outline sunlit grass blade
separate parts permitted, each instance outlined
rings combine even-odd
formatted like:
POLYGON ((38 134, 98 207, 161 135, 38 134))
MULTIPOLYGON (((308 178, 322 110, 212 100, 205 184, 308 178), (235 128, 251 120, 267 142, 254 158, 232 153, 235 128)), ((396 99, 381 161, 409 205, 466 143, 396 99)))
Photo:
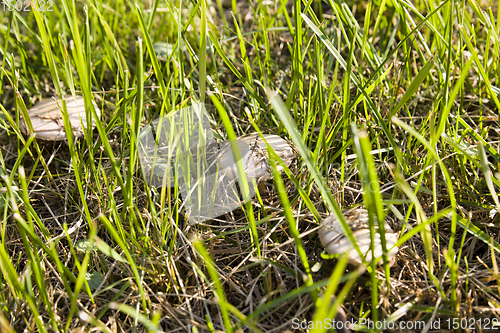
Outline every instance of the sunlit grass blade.
MULTIPOLYGON (((325 279, 313 283, 312 285, 308 286, 305 285, 290 291, 284 295, 279 297, 260 306, 253 311, 252 314, 247 317, 248 320, 255 320, 259 316, 264 313, 280 305, 281 304, 294 299, 302 295, 310 293, 318 289, 329 286, 330 279, 325 279)), ((362 273, 359 271, 354 271, 342 275, 340 279, 339 283, 345 283, 345 282, 354 280, 362 273)))
POLYGON ((205 102, 206 86, 206 70, 207 56, 206 52, 207 46, 207 13, 206 0, 201 0, 201 20, 200 29, 199 62, 200 77, 199 78, 199 94, 200 102, 203 103, 205 102))
MULTIPOLYGON (((386 323, 380 330, 389 330, 389 323, 477 320, 499 309, 498 255, 500 247, 497 241, 500 170, 498 114, 500 37, 496 3, 437 1, 226 1, 85 1, 64 0, 58 1, 0 1, 0 214, 0 330, 11 331, 176 331, 266 331, 303 330, 294 325, 336 319, 335 312, 345 310, 349 323, 378 318, 386 323), (268 172, 277 165, 276 185, 265 180, 253 196, 253 182, 241 187, 233 202, 238 208, 199 223, 191 223, 192 209, 179 176, 152 187, 151 178, 137 162, 141 149, 139 131, 156 119, 199 102, 206 102, 204 111, 219 148, 230 138, 256 132, 263 138, 270 133, 294 141, 296 155, 289 166, 273 151, 261 151, 268 172), (391 209, 385 220, 398 236, 398 249, 387 280, 387 266, 365 264, 371 276, 344 264, 346 259, 325 257, 318 234, 323 217, 362 204, 364 194, 373 222, 391 209), (28 110, 37 102, 66 95, 83 96, 87 110, 81 119, 95 122, 95 128, 88 126, 82 139, 74 136, 66 104, 61 104, 62 120, 56 121, 70 137, 54 144, 20 132, 20 119, 29 123, 28 110), (202 241, 210 257, 202 256, 188 239, 194 236, 202 241), (367 180, 379 182, 375 193, 366 192, 367 180), (245 206, 239 202, 244 189, 251 199, 245 206), (162 53, 153 53, 153 46, 164 45, 162 53), (362 132, 353 135, 351 122, 362 132), (282 98, 266 94, 267 87, 282 98)), ((206 159, 204 149, 177 157, 179 162, 206 159)), ((189 166, 197 172, 204 170, 202 163, 189 166)), ((186 143, 198 144, 184 131, 186 143)), ((211 196, 206 206, 218 204, 211 196)))
POLYGON ((461 34, 462 38, 465 42, 467 46, 475 65, 476 65, 476 69, 479 73, 482 79, 484 80, 485 86, 494 102, 497 108, 500 109, 500 101, 499 101, 496 93, 492 90, 492 86, 487 74, 484 69, 484 68, 479 59, 477 50, 473 45, 464 27, 458 27, 461 34))
POLYGON ((307 147, 303 142, 300 134, 293 120, 290 116, 281 98, 271 91, 268 92, 271 102, 276 112, 285 126, 293 142, 297 148, 308 168, 308 169, 320 190, 323 197, 331 211, 339 221, 346 236, 355 247, 361 258, 364 258, 359 249, 348 224, 324 179, 321 175, 311 156, 311 153, 307 147))
MULTIPOLYGON (((389 131, 380 113, 373 103, 371 99, 368 95, 366 91, 362 86, 357 76, 351 73, 350 78, 351 80, 363 96, 369 108, 373 113, 376 118, 378 123, 382 128, 388 140, 396 155, 398 163, 405 171, 407 170, 406 166, 403 162, 403 158, 397 145, 389 131)), ((302 14, 304 20, 325 45, 344 69, 347 70, 347 63, 327 37, 324 34, 311 20, 302 14)))
POLYGON ((147 312, 148 307, 146 301, 144 289, 141 282, 141 278, 139 272, 136 262, 133 258, 129 250, 129 245, 125 243, 125 239, 124 241, 117 232, 109 219, 105 216, 101 214, 100 220, 104 225, 110 234, 113 240, 114 240, 124 253, 127 260, 133 272, 141 298, 142 307, 144 312, 147 312))
POLYGON ((135 309, 125 304, 113 303, 111 303, 110 306, 113 309, 115 309, 124 313, 130 316, 142 324, 147 330, 148 328, 148 332, 159 333, 163 332, 158 326, 158 324, 148 319, 149 318, 145 315, 140 313, 137 313, 135 309))
MULTIPOLYGON (((294 217, 291 209, 290 204, 282 178, 277 169, 275 158, 270 157, 270 163, 273 174, 275 185, 283 207, 290 229, 293 238, 298 252, 303 265, 307 275, 307 279, 305 279, 305 285, 313 285, 313 279, 311 273, 309 262, 300 237, 300 233, 298 227, 297 222, 294 217)), ((272 150, 271 146, 268 143, 267 146, 268 152, 272 150)), ((313 300, 318 296, 314 293, 312 293, 313 300)))
POLYGON ((215 95, 210 95, 211 99, 215 106, 223 122, 224 127, 227 133, 229 141, 231 145, 231 150, 236 164, 240 188, 244 202, 246 202, 245 206, 248 213, 248 217, 251 227, 252 244, 256 251, 259 258, 261 258, 261 252, 257 230, 255 223, 255 218, 250 196, 249 183, 246 176, 244 167, 239 148, 237 144, 236 137, 229 118, 224 108, 220 103, 215 95))
POLYGON ((3 245, 0 248, 0 269, 2 272, 4 278, 7 282, 10 288, 10 291, 14 293, 18 297, 26 301, 30 310, 34 314, 35 322, 37 327, 40 332, 48 332, 46 328, 46 324, 41 321, 41 316, 39 315, 37 303, 21 283, 21 280, 19 276, 16 271, 16 269, 10 260, 10 256, 7 252, 3 245))
POLYGON ((406 91, 396 107, 393 107, 392 114, 396 114, 408 101, 417 91, 420 87, 423 81, 427 76, 429 72, 433 67, 433 60, 431 57, 419 72, 409 87, 406 91))
MULTIPOLYGON (((442 173, 443 173, 445 179, 448 192, 450 199, 451 206, 455 208, 456 206, 456 202, 455 195, 452 183, 448 172, 440 157, 436 152, 434 147, 432 147, 428 141, 413 128, 409 126, 397 118, 393 116, 392 120, 394 123, 403 128, 411 134, 423 144, 426 148, 430 155, 438 164, 442 173)), ((453 249, 455 237, 456 229, 456 221, 457 215, 455 211, 452 215, 452 227, 449 248, 450 252, 453 249)), ((426 251, 430 251, 430 242, 427 246, 426 251)), ((414 203, 418 202, 415 197, 414 203)))
POLYGON ((383 205, 378 176, 373 157, 370 153, 371 150, 369 138, 366 132, 359 132, 353 123, 352 128, 361 178, 363 186, 363 197, 365 206, 368 211, 368 223, 370 231, 370 249, 372 252, 371 273, 370 271, 371 281, 372 311, 374 321, 378 321, 378 315, 376 307, 378 296, 376 269, 378 264, 375 258, 375 240, 377 231, 380 235, 383 257, 383 262, 387 286, 390 291, 390 273, 389 271, 387 245, 385 234, 385 214, 383 209, 383 205))
POLYGON ((210 256, 202 243, 198 240, 194 240, 193 245, 201 256, 206 264, 206 268, 212 280, 215 285, 215 291, 221 311, 224 324, 225 332, 233 333, 233 326, 231 323, 229 315, 229 311, 227 308, 227 302, 222 284, 219 277, 217 272, 214 268, 214 264, 210 256))
MULTIPOLYGON (((152 44, 150 36, 148 30, 145 25, 143 18, 142 11, 137 3, 135 6, 136 13, 142 33, 145 42, 148 50, 149 55, 153 65, 154 72, 157 77, 160 88, 161 93, 164 100, 168 99, 166 88, 164 81, 162 72, 157 59, 155 51, 152 44)), ((159 115, 162 116, 163 114, 163 108, 159 115)))
MULTIPOLYGON (((332 318, 337 310, 335 306, 332 306, 332 299, 339 285, 341 278, 344 273, 348 260, 348 256, 342 256, 335 267, 334 271, 331 274, 328 285, 325 291, 321 297, 316 303, 316 310, 313 317, 313 322, 325 322, 325 318, 332 318)), ((313 331, 318 333, 326 331, 322 324, 321 329, 317 329, 313 331)), ((355 279, 350 280, 354 281, 355 279)))

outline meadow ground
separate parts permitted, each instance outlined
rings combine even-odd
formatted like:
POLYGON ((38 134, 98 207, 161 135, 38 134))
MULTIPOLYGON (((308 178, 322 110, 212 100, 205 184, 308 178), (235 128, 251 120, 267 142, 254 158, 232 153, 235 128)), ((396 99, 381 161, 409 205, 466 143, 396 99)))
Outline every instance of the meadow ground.
POLYGON ((219 1, 41 0, 37 3, 19 0, 0 3, 0 214, 0 331, 5 332, 243 332, 326 331, 340 306, 351 323, 373 322, 375 328, 357 327, 369 332, 492 332, 500 319, 499 226, 500 153, 499 136, 500 21, 497 1, 374 0, 370 1, 219 1), (216 138, 222 141, 252 132, 273 133, 292 141, 298 156, 281 176, 276 171, 249 203, 218 218, 197 224, 188 223, 178 187, 150 187, 139 163, 138 135, 141 128, 161 116, 195 103, 204 103, 216 138), (400 235, 394 264, 370 265, 365 271, 348 264, 345 257, 332 259, 325 255, 317 234, 319 222, 329 213, 335 214, 356 204, 365 204, 370 214, 386 221, 400 235), (19 121, 38 100, 77 93, 97 103, 103 114, 83 138, 49 143, 20 133, 19 121))

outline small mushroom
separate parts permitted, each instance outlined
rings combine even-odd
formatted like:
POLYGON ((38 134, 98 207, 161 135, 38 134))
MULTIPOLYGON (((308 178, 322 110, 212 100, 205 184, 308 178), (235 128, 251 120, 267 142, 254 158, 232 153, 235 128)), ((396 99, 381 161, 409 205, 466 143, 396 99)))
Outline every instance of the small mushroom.
MULTIPOLYGON (((28 112, 36 137, 43 140, 54 141, 58 141, 67 139, 66 133, 64 129, 64 124, 61 111, 62 104, 60 99, 49 98, 41 101, 34 105, 28 112)), ((70 122, 72 126, 75 137, 83 137, 87 124, 83 96, 77 95, 74 99, 72 95, 64 96, 66 104, 70 122)), ((20 129, 24 134, 31 134, 23 118, 20 121, 20 129)), ((94 101, 92 102, 98 116, 100 117, 101 112, 94 101)), ((95 119, 92 123, 92 128, 95 128, 95 119)))
MULTIPOLYGON (((267 146, 264 140, 256 133, 237 138, 237 143, 241 156, 247 179, 250 183, 254 179, 258 182, 272 178, 272 172, 268 163, 268 157, 267 146)), ((229 180, 233 180, 238 179, 238 173, 235 159, 232 152, 230 142, 226 142, 221 148, 218 155, 218 164, 222 174, 229 180)), ((276 135, 268 134, 264 134, 263 136, 275 152, 284 162, 288 167, 295 156, 293 148, 286 140, 276 135)), ((277 168, 280 173, 284 170, 278 163, 277 168)))
MULTIPOLYGON (((349 262, 353 264, 360 265, 362 261, 356 249, 345 235, 339 222, 334 215, 330 215, 321 222, 321 226, 318 233, 321 242, 328 254, 341 254, 346 253, 349 258, 349 262)), ((370 231, 368 224, 368 213, 366 209, 362 207, 356 207, 344 212, 344 215, 353 233, 355 239, 360 250, 365 256, 367 262, 372 262, 372 257, 370 231)), ((398 235, 385 223, 385 227, 386 249, 389 251, 388 256, 389 263, 393 263, 395 256, 398 251, 398 247, 394 247, 398 239, 398 235)), ((374 250, 375 254, 375 258, 381 257, 383 253, 380 235, 376 227, 374 250)))

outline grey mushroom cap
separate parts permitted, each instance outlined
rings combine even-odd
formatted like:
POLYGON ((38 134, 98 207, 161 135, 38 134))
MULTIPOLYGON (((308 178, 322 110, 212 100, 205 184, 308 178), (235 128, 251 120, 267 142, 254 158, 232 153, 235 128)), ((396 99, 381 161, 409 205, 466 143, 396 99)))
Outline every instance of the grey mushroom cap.
MULTIPOLYGON (((268 155, 266 142, 260 137, 258 133, 255 133, 237 138, 237 144, 239 149, 247 179, 250 183, 253 178, 258 182, 264 180, 272 178, 272 173, 268 161, 268 155)), ((232 152, 230 142, 226 142, 221 148, 218 155, 218 164, 222 174, 230 180, 238 179, 238 173, 235 159, 232 152)), ((291 145, 284 139, 279 136, 271 134, 263 134, 263 136, 277 155, 282 159, 288 167, 296 155, 291 145)), ((278 164, 278 171, 282 172, 283 168, 278 164)))
MULTIPOLYGON (((350 263, 361 266, 362 260, 355 248, 344 234, 340 223, 334 215, 330 215, 321 222, 321 226, 318 233, 319 238, 327 253, 332 254, 347 254, 350 263)), ((370 231, 368 224, 368 214, 365 208, 361 207, 356 207, 343 213, 353 233, 355 239, 360 250, 365 256, 367 262, 372 262, 372 257, 370 231)), ((398 240, 398 235, 386 224, 384 224, 386 244, 386 248, 388 251, 388 261, 392 263, 398 251, 398 247, 394 247, 398 240)), ((380 258, 383 254, 381 238, 376 228, 375 241, 374 248, 375 258, 380 258)), ((381 259, 378 263, 382 263, 381 259)))
MULTIPOLYGON (((61 111, 62 104, 60 99, 49 98, 36 103, 28 112, 36 137, 39 139, 50 141, 58 141, 68 139, 64 128, 64 124, 61 111)), ((74 99, 72 95, 64 96, 66 103, 69 118, 75 137, 82 137, 87 127, 87 120, 86 116, 83 96, 77 95, 74 99)), ((25 122, 21 117, 20 124, 20 128, 23 133, 30 134, 28 127, 25 122)), ((94 101, 91 102, 100 118, 101 112, 94 101)), ((92 128, 96 127, 94 118, 92 121, 92 128)))

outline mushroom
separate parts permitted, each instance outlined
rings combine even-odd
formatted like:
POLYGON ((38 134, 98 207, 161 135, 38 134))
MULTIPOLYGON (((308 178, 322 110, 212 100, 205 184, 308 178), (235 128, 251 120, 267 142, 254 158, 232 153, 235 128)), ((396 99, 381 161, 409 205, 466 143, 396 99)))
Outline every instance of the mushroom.
MULTIPOLYGON (((67 139, 62 116, 62 104, 60 99, 49 98, 36 103, 28 112, 36 137, 43 140, 54 141, 58 141, 67 139)), ((83 137, 87 124, 83 96, 78 95, 74 97, 72 95, 68 95, 63 98, 65 99, 69 118, 75 137, 83 137)), ((20 119, 20 128, 23 133, 30 134, 28 127, 24 119, 20 119)), ((98 116, 100 117, 101 112, 94 101, 92 102, 98 116)), ((92 128, 95 128, 95 119, 92 123, 92 128)))
MULTIPOLYGON (((206 112, 202 107, 195 105, 181 109, 170 115, 160 118, 142 129, 139 138, 139 157, 148 182, 155 187, 172 186, 177 176, 179 189, 183 202, 182 206, 186 211, 190 223, 199 223, 227 213, 239 208, 243 204, 238 179, 236 160, 233 155, 230 142, 223 143, 220 150, 214 137, 208 117, 203 116, 206 112)), ((255 188, 251 185, 254 179, 258 182, 271 178, 271 171, 268 162, 268 155, 266 142, 256 133, 241 137, 236 140, 249 184, 249 195, 245 200, 252 197, 255 193, 255 188)), ((284 161, 286 166, 290 165, 295 155, 293 148, 287 141, 276 135, 264 134, 265 139, 280 158, 284 161)), ((282 167, 278 165, 278 171, 283 171, 282 167)))
MULTIPOLYGON (((268 161, 268 155, 266 142, 256 133, 237 138, 237 142, 247 179, 250 183, 254 179, 258 182, 272 178, 271 171, 268 161)), ((226 142, 220 149, 217 162, 222 174, 229 180, 234 180, 238 179, 238 173, 235 159, 232 152, 230 142, 226 142)), ((292 146, 285 140, 277 135, 267 134, 262 135, 277 155, 282 159, 288 167, 295 156, 292 146)), ((280 164, 276 166, 279 172, 284 171, 280 164)))
MULTIPOLYGON (((345 235, 343 231, 340 223, 334 215, 330 215, 322 221, 318 236, 327 253, 332 254, 341 254, 346 253, 349 258, 349 262, 353 264, 360 265, 362 261, 356 249, 345 235)), ((344 215, 353 233, 355 239, 360 250, 365 256, 367 262, 372 262, 372 257, 370 231, 368 224, 368 211, 363 207, 356 207, 344 212, 344 215)), ((383 224, 385 228, 386 248, 388 251, 388 259, 391 265, 394 261, 395 256, 398 251, 398 247, 393 246, 397 243, 398 236, 387 224, 383 224)), ((375 258, 380 258, 383 254, 381 241, 377 226, 376 228, 375 241, 374 248, 375 258)))
MULTIPOLYGON (((190 186, 183 185, 180 189, 189 218, 194 222, 199 222, 225 214, 238 208, 256 193, 255 187, 251 185, 254 179, 261 187, 261 181, 271 178, 271 172, 268 162, 268 155, 266 143, 256 132, 249 135, 237 138, 236 142, 238 147, 249 187, 248 197, 242 200, 240 195, 241 185, 239 181, 236 160, 233 155, 230 142, 225 142, 219 150, 215 149, 214 155, 208 161, 209 168, 204 176, 197 175, 191 179, 190 186)), ((266 134, 262 135, 280 158, 289 166, 295 154, 289 143, 277 135, 266 134)), ((283 167, 277 166, 279 172, 283 171, 283 167)), ((187 184, 185 177, 183 184, 187 184)), ((262 186, 259 190, 263 193, 262 186)))

